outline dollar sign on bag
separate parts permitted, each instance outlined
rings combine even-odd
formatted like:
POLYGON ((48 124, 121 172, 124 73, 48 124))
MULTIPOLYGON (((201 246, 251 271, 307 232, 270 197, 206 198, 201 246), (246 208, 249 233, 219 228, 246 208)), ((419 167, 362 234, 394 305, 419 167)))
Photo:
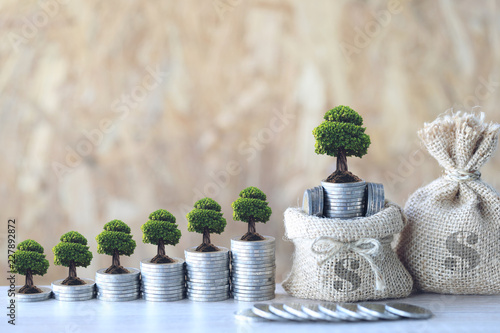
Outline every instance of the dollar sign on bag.
POLYGON ((360 261, 350 258, 346 258, 336 262, 334 267, 334 271, 336 275, 345 281, 335 281, 333 287, 338 291, 344 292, 357 290, 361 285, 361 279, 359 275, 354 271, 360 268, 360 261), (349 290, 347 281, 352 286, 349 290))
POLYGON ((456 257, 460 257, 462 260, 467 262, 468 266, 465 270, 472 270, 479 264, 480 260, 480 256, 478 252, 471 247, 466 245, 473 245, 477 244, 478 240, 478 236, 474 233, 461 231, 450 234, 446 241, 446 247, 450 254, 454 257, 447 257, 444 264, 447 269, 454 270, 458 267, 457 266, 458 258, 453 258, 456 257), (466 244, 459 242, 458 238, 460 235, 466 244))

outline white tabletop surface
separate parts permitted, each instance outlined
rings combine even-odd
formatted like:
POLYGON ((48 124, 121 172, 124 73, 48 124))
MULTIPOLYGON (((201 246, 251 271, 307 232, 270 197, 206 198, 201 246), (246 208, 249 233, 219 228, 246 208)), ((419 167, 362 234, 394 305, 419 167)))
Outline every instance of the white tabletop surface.
MULTIPOLYGON (((238 302, 232 299, 223 302, 205 303, 198 303, 187 300, 163 303, 149 302, 142 300, 117 303, 99 301, 95 299, 82 302, 61 302, 54 299, 35 303, 16 303, 16 326, 9 325, 6 306, 8 306, 7 287, 3 286, 0 290, 1 307, 4 313, 1 317, 0 332, 62 332, 66 333, 125 332, 208 332, 271 332, 275 333, 282 332, 290 333, 297 332, 400 332, 404 333, 449 332, 500 332, 500 296, 459 296, 428 294, 414 295, 401 301, 426 307, 435 313, 435 317, 429 320, 411 320, 350 323, 244 323, 236 321, 233 316, 237 310, 251 307, 252 303, 238 302)), ((287 295, 278 284, 276 299, 265 303, 299 301, 287 295)), ((298 300, 305 303, 315 303, 308 300, 298 300)))

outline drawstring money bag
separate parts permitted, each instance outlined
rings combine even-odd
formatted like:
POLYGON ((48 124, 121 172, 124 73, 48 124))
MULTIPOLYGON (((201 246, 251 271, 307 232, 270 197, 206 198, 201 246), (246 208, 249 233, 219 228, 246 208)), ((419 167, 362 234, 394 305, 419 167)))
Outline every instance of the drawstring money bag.
POLYGON ((500 199, 497 191, 481 179, 480 169, 492 156, 497 146, 500 129, 500 124, 486 123, 484 114, 457 113, 442 116, 424 127, 418 134, 429 152, 439 163, 445 174, 428 185, 417 190, 410 198, 406 205, 405 212, 408 218, 408 223, 401 235, 397 252, 414 279, 416 288, 424 291, 455 294, 500 294, 500 199))
POLYGON ((412 289, 412 279, 397 257, 391 246, 394 235, 400 233, 404 226, 405 219, 401 209, 393 203, 387 202, 384 210, 372 216, 352 219, 323 218, 306 214, 300 208, 288 208, 285 213, 286 238, 294 243, 295 248, 291 272, 282 285, 290 295, 301 298, 338 302, 348 302, 389 298, 399 298, 408 296, 412 289))

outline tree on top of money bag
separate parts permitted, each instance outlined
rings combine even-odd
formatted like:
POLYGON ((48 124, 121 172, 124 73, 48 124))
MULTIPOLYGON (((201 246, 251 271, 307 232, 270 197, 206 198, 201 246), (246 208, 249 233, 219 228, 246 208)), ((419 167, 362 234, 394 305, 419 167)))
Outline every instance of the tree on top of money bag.
POLYGON ((318 154, 324 154, 338 158, 336 171, 327 178, 327 182, 354 182, 361 180, 348 171, 347 158, 351 156, 361 157, 365 155, 371 142, 369 137, 365 132, 366 128, 362 127, 363 123, 362 117, 355 111, 347 106, 340 105, 327 112, 324 117, 325 121, 313 130, 313 134, 316 140, 315 151, 318 154))
POLYGON ((171 263, 175 261, 165 254, 165 245, 176 245, 179 241, 181 237, 181 231, 177 228, 176 219, 169 211, 163 209, 159 209, 149 215, 150 220, 141 226, 141 230, 143 231, 143 242, 157 245, 157 255, 151 259, 151 263, 171 263))
POLYGON ((120 255, 124 255, 128 256, 132 255, 136 247, 136 243, 132 238, 130 227, 121 220, 112 220, 103 226, 104 231, 95 237, 98 244, 97 252, 101 254, 112 255, 112 264, 104 273, 119 274, 129 273, 129 271, 120 265, 120 255))
POLYGON ((75 231, 70 231, 70 232, 63 234, 60 239, 60 243, 58 244, 52 249, 54 254, 54 263, 57 265, 61 265, 69 268, 69 273, 67 278, 61 283, 65 285, 81 285, 86 283, 77 277, 76 267, 87 267, 91 263, 93 256, 87 245, 87 239, 79 233, 75 231))
POLYGON ((271 209, 266 201, 267 197, 261 190, 255 187, 248 187, 240 192, 237 200, 232 203, 233 213, 233 218, 237 221, 242 221, 248 223, 248 232, 242 236, 241 240, 253 241, 264 240, 265 238, 256 232, 255 223, 257 222, 266 223, 269 219, 272 213, 271 209))
POLYGON ((220 251, 215 245, 211 244, 210 235, 212 233, 220 234, 224 231, 226 224, 226 220, 221 212, 221 206, 214 200, 210 198, 204 198, 197 201, 194 205, 194 209, 187 214, 186 216, 188 220, 188 231, 192 232, 203 233, 203 241, 201 245, 197 247, 196 251, 203 252, 209 252, 220 251))
POLYGON ((48 271, 49 263, 44 254, 44 248, 34 240, 29 239, 22 242, 17 245, 17 251, 13 254, 9 256, 10 262, 10 270, 14 273, 25 275, 25 284, 19 291, 19 293, 31 294, 43 292, 33 284, 33 275, 40 275, 42 276, 48 271))

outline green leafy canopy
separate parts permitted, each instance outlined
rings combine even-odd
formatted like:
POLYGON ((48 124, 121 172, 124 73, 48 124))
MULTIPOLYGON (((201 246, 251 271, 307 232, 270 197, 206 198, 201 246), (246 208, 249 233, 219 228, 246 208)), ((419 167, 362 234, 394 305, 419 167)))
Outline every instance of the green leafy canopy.
POLYGON ((103 226, 104 231, 95 237, 98 244, 97 252, 101 254, 113 255, 114 250, 116 249, 120 255, 124 255, 128 256, 132 255, 134 251, 136 246, 136 242, 132 239, 132 235, 130 235, 130 227, 123 222, 119 220, 112 220, 103 226))
POLYGON ((163 239, 164 244, 171 245, 176 245, 179 241, 181 237, 181 232, 178 228, 176 223, 176 218, 169 212, 163 209, 161 209, 154 212, 149 215, 150 220, 141 226, 141 229, 143 233, 143 242, 151 244, 158 245, 160 239, 163 239))
POLYGON ((232 203, 233 215, 234 220, 238 221, 249 222, 251 221, 264 223, 268 221, 272 213, 271 209, 266 201, 266 195, 259 189, 255 187, 248 187, 240 192, 238 199, 232 203))
POLYGON ((209 233, 215 233, 219 234, 223 232, 227 223, 221 212, 221 206, 214 200, 210 198, 204 198, 196 202, 194 206, 195 208, 186 215, 188 222, 188 231, 193 232, 204 233, 204 228, 208 228, 209 233))
POLYGON ((49 261, 45 257, 44 252, 44 248, 40 244, 33 240, 29 239, 18 244, 17 251, 13 254, 8 257, 11 261, 11 271, 18 274, 25 275, 27 274, 27 271, 29 268, 34 275, 43 275, 47 272, 49 265, 49 261))
POLYGON ((344 148, 347 156, 352 156, 361 157, 365 155, 371 143, 370 138, 365 132, 366 128, 362 127, 363 123, 363 119, 358 113, 347 106, 340 105, 326 113, 324 117, 325 121, 313 130, 313 134, 316 140, 315 151, 318 154, 325 154, 336 157, 340 148, 344 148))
POLYGON ((61 265, 67 267, 69 267, 71 261, 73 261, 77 267, 87 267, 91 263, 93 256, 89 249, 87 245, 87 240, 84 236, 79 233, 75 231, 70 231, 70 232, 63 234, 60 239, 62 241, 52 249, 54 254, 54 263, 57 265, 61 265))

